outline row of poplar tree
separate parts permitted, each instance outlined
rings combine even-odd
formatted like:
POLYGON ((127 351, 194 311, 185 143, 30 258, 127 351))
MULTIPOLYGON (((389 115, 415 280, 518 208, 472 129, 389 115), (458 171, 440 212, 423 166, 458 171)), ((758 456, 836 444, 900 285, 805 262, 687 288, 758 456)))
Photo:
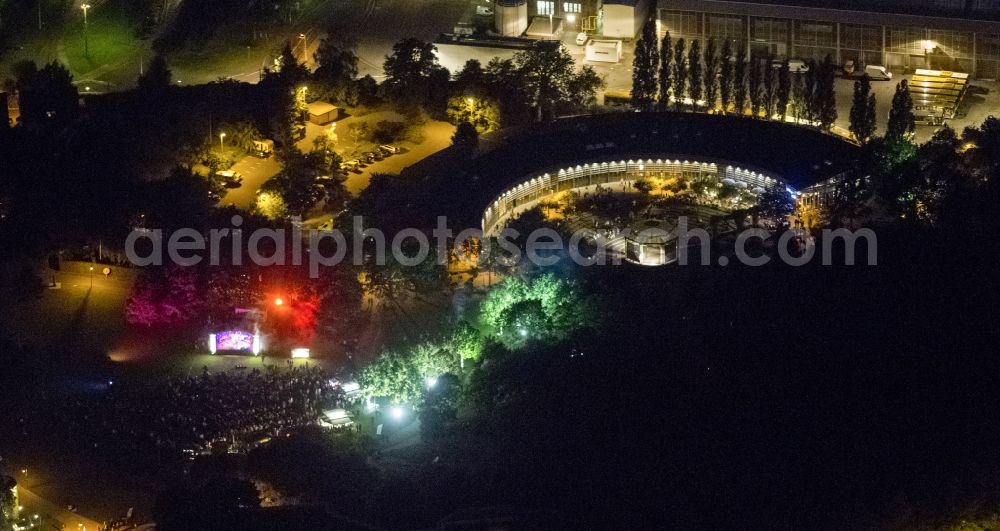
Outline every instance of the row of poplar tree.
POLYGON ((651 19, 644 24, 642 34, 636 44, 633 67, 632 105, 640 110, 690 109, 742 114, 784 121, 788 116, 818 124, 822 129, 830 129, 837 118, 834 84, 836 68, 829 55, 821 62, 810 60, 801 75, 793 75, 787 59, 777 63, 773 55, 748 55, 745 42, 738 42, 734 51, 733 41, 726 39, 719 50, 713 38, 708 40, 703 51, 700 41, 694 40, 689 44, 682 38, 672 41, 670 33, 666 32, 662 39, 658 39, 655 21, 651 19))
MULTIPOLYGON (((714 40, 709 38, 703 51, 698 40, 692 41, 689 48, 683 38, 673 42, 669 33, 658 39, 655 21, 651 18, 644 24, 641 38, 637 41, 633 63, 632 105, 639 110, 703 110, 726 113, 748 114, 755 117, 785 121, 790 115, 797 122, 804 120, 828 131, 837 119, 837 108, 834 87, 836 68, 829 54, 822 61, 808 60, 805 71, 793 73, 787 59, 777 62, 773 55, 747 54, 746 42, 739 42, 734 54, 733 41, 726 39, 719 51, 714 40)), ((849 129, 854 139, 863 144, 874 137, 876 130, 876 104, 869 77, 865 73, 855 84, 849 119, 849 129)), ((913 103, 905 79, 897 84, 892 103, 885 138, 901 142, 913 136, 914 129, 913 103)))

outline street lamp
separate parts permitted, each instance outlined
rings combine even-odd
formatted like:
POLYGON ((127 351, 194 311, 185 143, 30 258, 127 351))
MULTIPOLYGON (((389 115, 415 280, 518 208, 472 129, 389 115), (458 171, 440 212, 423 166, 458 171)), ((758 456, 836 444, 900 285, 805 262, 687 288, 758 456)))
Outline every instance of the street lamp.
POLYGON ((94 267, 90 266, 92 267, 89 267, 90 277, 90 288, 94 287, 93 286, 94 271, 94 267))
POLYGON ((84 26, 85 48, 85 56, 89 56, 89 48, 88 25, 88 11, 91 7, 91 5, 85 3, 80 6, 83 11, 84 17, 84 26))
POLYGON ((223 132, 219 134, 220 142, 220 151, 224 151, 224 138, 226 137, 226 133, 223 132))
POLYGON ((307 62, 306 54, 307 50, 306 43, 306 36, 304 33, 300 33, 299 38, 302 44, 302 59, 303 63, 307 62))

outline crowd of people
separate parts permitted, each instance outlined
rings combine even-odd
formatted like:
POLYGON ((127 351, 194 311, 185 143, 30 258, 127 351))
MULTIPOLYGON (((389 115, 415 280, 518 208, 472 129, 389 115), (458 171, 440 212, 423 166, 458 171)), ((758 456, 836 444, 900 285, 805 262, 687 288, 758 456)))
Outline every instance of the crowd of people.
POLYGON ((206 367, 200 375, 171 378, 151 389, 138 393, 134 390, 111 390, 103 396, 104 403, 98 408, 85 407, 79 420, 116 439, 181 451, 190 455, 221 451, 240 451, 267 437, 280 436, 298 427, 314 423, 324 409, 338 405, 343 393, 330 372, 315 366, 281 368, 269 366, 262 370, 241 368, 222 372, 209 372, 206 367))

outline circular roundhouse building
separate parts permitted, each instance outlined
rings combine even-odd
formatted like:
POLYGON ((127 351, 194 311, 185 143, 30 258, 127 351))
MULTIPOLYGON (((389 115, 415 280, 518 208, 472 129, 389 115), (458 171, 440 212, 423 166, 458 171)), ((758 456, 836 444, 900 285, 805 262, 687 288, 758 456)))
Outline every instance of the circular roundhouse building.
POLYGON ((613 187, 651 178, 682 178, 693 181, 714 182, 754 194, 777 186, 794 195, 819 195, 830 188, 856 161, 861 151, 856 145, 837 136, 801 126, 737 116, 694 113, 644 113, 622 112, 566 118, 527 127, 506 129, 483 138, 480 156, 457 163, 431 158, 403 174, 413 178, 401 201, 414 219, 424 216, 432 225, 436 216, 445 215, 468 226, 479 225, 486 236, 496 236, 508 223, 523 212, 563 192, 591 190, 597 185, 613 187))
POLYGON ((508 220, 546 197, 559 192, 650 177, 682 176, 692 179, 714 179, 721 183, 756 192, 775 186, 784 187, 791 193, 809 192, 834 180, 851 166, 859 154, 857 146, 841 138, 804 127, 740 117, 689 113, 617 113, 559 120, 531 132, 506 139, 500 147, 480 158, 472 171, 487 193, 493 194, 483 207, 481 226, 486 235, 496 234, 508 220))

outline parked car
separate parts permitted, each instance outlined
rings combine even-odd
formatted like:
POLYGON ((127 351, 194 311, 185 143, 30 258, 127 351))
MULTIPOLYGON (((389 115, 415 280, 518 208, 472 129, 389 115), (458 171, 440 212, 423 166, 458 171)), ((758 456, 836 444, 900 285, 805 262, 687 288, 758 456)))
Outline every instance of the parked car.
POLYGON ((891 72, 886 67, 879 65, 867 65, 854 63, 848 59, 843 68, 845 76, 851 78, 859 78, 866 74, 872 80, 891 80, 893 76, 891 72))
POLYGON ((576 36, 575 41, 576 45, 580 46, 584 46, 587 42, 590 36, 585 32, 579 32, 576 36))
POLYGON ((869 78, 873 80, 892 80, 892 74, 886 67, 879 65, 866 65, 864 71, 864 73, 868 74, 869 78))
POLYGON ((348 171, 358 173, 360 173, 360 161, 356 159, 345 161, 340 164, 340 169, 343 171, 348 171))
MULTIPOLYGON (((789 69, 790 73, 804 73, 810 69, 807 63, 799 59, 788 59, 789 69)), ((784 60, 774 60, 772 64, 772 68, 779 69, 783 64, 784 60)))
POLYGON ((269 139, 265 139, 261 140, 253 140, 253 154, 259 158, 268 158, 273 154, 275 145, 274 141, 269 139))
POLYGON ((385 145, 379 145, 378 147, 383 153, 390 154, 396 154, 402 152, 401 148, 393 145, 383 144, 385 145))
POLYGON ((223 178, 223 183, 226 188, 239 188, 242 184, 243 180, 243 176, 239 173, 232 170, 222 170, 217 172, 218 175, 223 178))
POLYGON ((846 60, 844 63, 842 68, 844 73, 845 77, 850 77, 854 74, 856 67, 854 60, 846 60))
POLYGON ((790 72, 795 73, 806 73, 809 69, 809 65, 805 61, 798 59, 790 59, 789 62, 789 68, 790 72))

